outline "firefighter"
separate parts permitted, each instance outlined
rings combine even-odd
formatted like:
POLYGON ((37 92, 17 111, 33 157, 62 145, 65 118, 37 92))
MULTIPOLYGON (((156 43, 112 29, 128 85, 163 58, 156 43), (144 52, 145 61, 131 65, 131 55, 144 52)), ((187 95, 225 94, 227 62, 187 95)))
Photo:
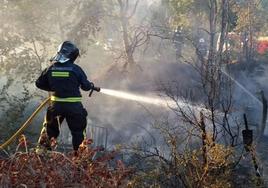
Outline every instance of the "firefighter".
POLYGON ((182 49, 183 43, 182 28, 181 26, 178 26, 174 33, 173 37, 173 41, 176 52, 176 60, 180 60, 179 59, 181 56, 182 49))
POLYGON ((198 39, 197 47, 196 49, 196 53, 200 59, 201 58, 204 59, 207 55, 208 51, 207 49, 207 45, 205 39, 202 37, 198 39))
MULTIPOLYGON (((73 63, 79 55, 79 50, 73 43, 69 41, 64 41, 59 47, 56 55, 51 59, 52 65, 44 70, 36 81, 36 86, 40 89, 51 92, 51 105, 48 107, 45 119, 43 131, 42 130, 41 135, 45 133, 49 141, 58 137, 59 133, 59 127, 65 118, 71 132, 72 138, 72 142, 74 151, 77 151, 84 138, 83 134, 87 124, 87 112, 83 106, 81 102, 82 97, 79 88, 85 91, 91 90, 94 86, 93 82, 88 81, 87 77, 82 68, 73 63)), ((49 149, 51 149, 49 144, 43 140, 40 135, 39 141, 39 145, 43 145, 49 149)))

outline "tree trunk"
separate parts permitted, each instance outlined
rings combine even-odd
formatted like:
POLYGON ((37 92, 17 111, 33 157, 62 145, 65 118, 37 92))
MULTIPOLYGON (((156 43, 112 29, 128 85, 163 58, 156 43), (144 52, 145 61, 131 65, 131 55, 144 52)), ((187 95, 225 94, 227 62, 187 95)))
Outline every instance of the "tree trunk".
POLYGON ((118 1, 120 8, 120 20, 122 28, 123 35, 123 39, 125 51, 125 53, 127 60, 127 64, 129 64, 133 65, 135 63, 133 55, 133 50, 131 45, 130 44, 129 40, 128 25, 128 19, 126 13, 125 7, 128 7, 128 5, 124 5, 124 3, 120 0, 118 0, 118 1))
MULTIPOLYGON (((226 40, 226 38, 228 35, 228 30, 229 22, 228 24, 229 7, 229 1, 227 0, 222 0, 222 14, 221 19, 222 19, 221 23, 221 27, 220 40, 218 53, 219 55, 219 65, 223 64, 222 63, 223 57, 222 58, 223 47, 226 40)), ((229 45, 226 45, 226 49, 227 47, 229 45)), ((228 50, 227 48, 226 51, 228 50)))
POLYGON ((210 46, 208 60, 208 64, 211 65, 214 63, 215 63, 215 36, 216 32, 217 16, 217 2, 214 0, 210 0, 210 21, 209 19, 210 25, 210 46))
POLYGON ((200 126, 202 134, 202 149, 203 153, 202 151, 203 159, 203 167, 205 170, 208 164, 207 153, 207 135, 206 128, 204 120, 204 116, 202 112, 200 114, 200 126))

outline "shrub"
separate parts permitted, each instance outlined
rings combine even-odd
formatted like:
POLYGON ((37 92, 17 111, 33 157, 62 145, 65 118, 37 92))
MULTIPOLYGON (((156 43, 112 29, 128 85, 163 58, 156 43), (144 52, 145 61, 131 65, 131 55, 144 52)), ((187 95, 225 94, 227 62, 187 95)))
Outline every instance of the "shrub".
MULTIPOLYGON (((28 152, 19 152, 18 150, 9 158, 0 160, 0 187, 17 187, 21 186, 28 187, 106 187, 125 187, 127 183, 127 178, 131 171, 125 167, 122 161, 114 159, 117 154, 117 151, 105 152, 100 148, 90 148, 90 142, 84 141, 81 145, 77 153, 71 152, 66 155, 62 153, 54 151, 38 150, 33 149, 28 152), (97 153, 102 152, 101 156, 96 158, 97 153)), ((27 147, 25 139, 21 139, 18 148, 27 147)))

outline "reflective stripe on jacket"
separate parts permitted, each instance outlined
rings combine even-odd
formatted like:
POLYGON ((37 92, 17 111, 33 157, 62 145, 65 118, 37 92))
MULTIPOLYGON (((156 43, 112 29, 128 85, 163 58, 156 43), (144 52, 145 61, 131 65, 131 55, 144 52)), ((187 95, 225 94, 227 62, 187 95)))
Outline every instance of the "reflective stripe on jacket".
POLYGON ((51 101, 60 102, 81 102, 82 101, 82 97, 74 97, 60 98, 55 96, 51 96, 51 101))

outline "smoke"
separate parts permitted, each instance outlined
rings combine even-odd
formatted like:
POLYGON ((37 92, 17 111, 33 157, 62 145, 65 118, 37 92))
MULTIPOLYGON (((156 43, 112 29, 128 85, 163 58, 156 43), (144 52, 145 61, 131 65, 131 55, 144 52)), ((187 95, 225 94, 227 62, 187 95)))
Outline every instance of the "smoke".
MULTIPOLYGON (((163 84, 178 82, 178 85, 172 89, 178 89, 178 92, 187 93, 191 87, 194 94, 199 92, 194 92, 194 88, 198 89, 197 76, 193 69, 189 66, 185 64, 174 63, 168 61, 161 63, 147 63, 142 65, 143 71, 136 72, 134 75, 125 74, 114 68, 112 71, 105 71, 105 74, 101 74, 92 80, 95 84, 97 86, 101 87, 101 93, 93 93, 92 98, 85 98, 84 103, 93 125, 104 126, 109 129, 109 143, 114 144, 127 143, 143 137, 150 140, 151 136, 147 132, 157 135, 156 130, 152 129, 152 122, 167 116, 170 117, 175 117, 175 115, 172 111, 171 108, 176 106, 175 101, 163 95, 158 89, 163 84)), ((197 112, 203 109, 197 99, 196 101, 196 105, 191 105, 192 101, 185 101, 183 98, 176 101, 182 107, 186 107, 190 110, 195 108, 197 112)), ((85 97, 88 94, 84 93, 85 97)))
MULTIPOLYGON (((120 26, 116 20, 111 21, 107 20, 100 23, 100 28, 93 24, 93 28, 88 28, 82 27, 83 19, 87 19, 88 12, 90 8, 81 9, 82 4, 70 11, 71 3, 62 4, 62 0, 59 0, 48 3, 41 1, 33 2, 25 7, 23 3, 12 2, 13 9, 1 12, 1 21, 9 20, 10 23, 15 23, 9 25, 5 23, 3 28, 0 33, 7 35, 1 39, 1 45, 6 46, 11 46, 10 49, 25 49, 22 51, 10 54, 13 50, 4 49, 10 53, 3 54, 10 59, 2 66, 10 73, 9 77, 16 75, 18 79, 27 84, 27 88, 32 88, 35 80, 41 69, 48 65, 48 59, 55 54, 56 48, 64 39, 82 41, 81 43, 82 55, 78 61, 80 66, 84 69, 87 74, 89 79, 102 88, 108 88, 111 90, 103 89, 102 91, 104 95, 96 93, 90 99, 86 97, 89 93, 83 92, 84 99, 83 104, 88 111, 89 123, 94 126, 101 126, 106 127, 109 131, 109 140, 110 144, 115 144, 124 142, 134 140, 138 137, 149 137, 148 132, 154 132, 151 128, 151 122, 168 114, 174 118, 174 114, 170 110, 174 102, 160 96, 158 89, 161 83, 167 84, 176 82, 178 93, 186 96, 189 89, 195 95, 192 100, 198 104, 202 99, 200 96, 200 82, 198 74, 194 71, 192 67, 185 64, 181 64, 176 60, 174 46, 170 40, 164 40, 157 38, 152 38, 149 44, 136 51, 135 57, 142 70, 132 74, 121 68, 120 64, 124 60, 117 58, 122 56, 122 42, 120 26), (104 46, 111 46, 115 47, 111 50, 107 50, 104 46), (95 29, 99 30, 93 36, 91 31, 96 31, 95 29), (74 13, 78 10, 79 14, 74 13)), ((135 27, 140 25, 145 28, 147 23, 162 21, 158 26, 166 29, 165 32, 172 35, 172 30, 166 27, 167 23, 165 19, 166 13, 162 8, 159 0, 149 0, 147 1, 141 1, 131 22, 135 27)), ((258 87, 252 82, 244 83, 241 74, 239 78, 235 78, 244 85, 247 85, 247 90, 251 91, 258 87)), ((45 97, 46 93, 40 91, 37 95, 35 89, 30 90, 36 95, 29 99, 35 101, 40 100, 40 95, 45 97)), ((235 91, 235 97, 239 103, 242 99, 236 96, 244 95, 245 91, 239 89, 235 91)), ((28 112, 34 109, 33 102, 29 102, 28 112)), ((194 53, 189 50, 185 54, 190 56, 194 53)), ((6 74, 0 82, 5 84, 6 74)), ((252 100, 247 97, 243 97, 246 107, 246 100, 252 100)), ((37 124, 41 124, 43 118, 40 118, 37 124)), ((263 86, 266 81, 259 79, 263 86)), ((194 108, 203 109, 198 105, 194 106, 194 108)), ((14 85, 13 90, 8 93, 14 93, 14 85)), ((183 107, 185 101, 180 103, 183 107)), ((21 91, 15 91, 21 94, 21 91)))

